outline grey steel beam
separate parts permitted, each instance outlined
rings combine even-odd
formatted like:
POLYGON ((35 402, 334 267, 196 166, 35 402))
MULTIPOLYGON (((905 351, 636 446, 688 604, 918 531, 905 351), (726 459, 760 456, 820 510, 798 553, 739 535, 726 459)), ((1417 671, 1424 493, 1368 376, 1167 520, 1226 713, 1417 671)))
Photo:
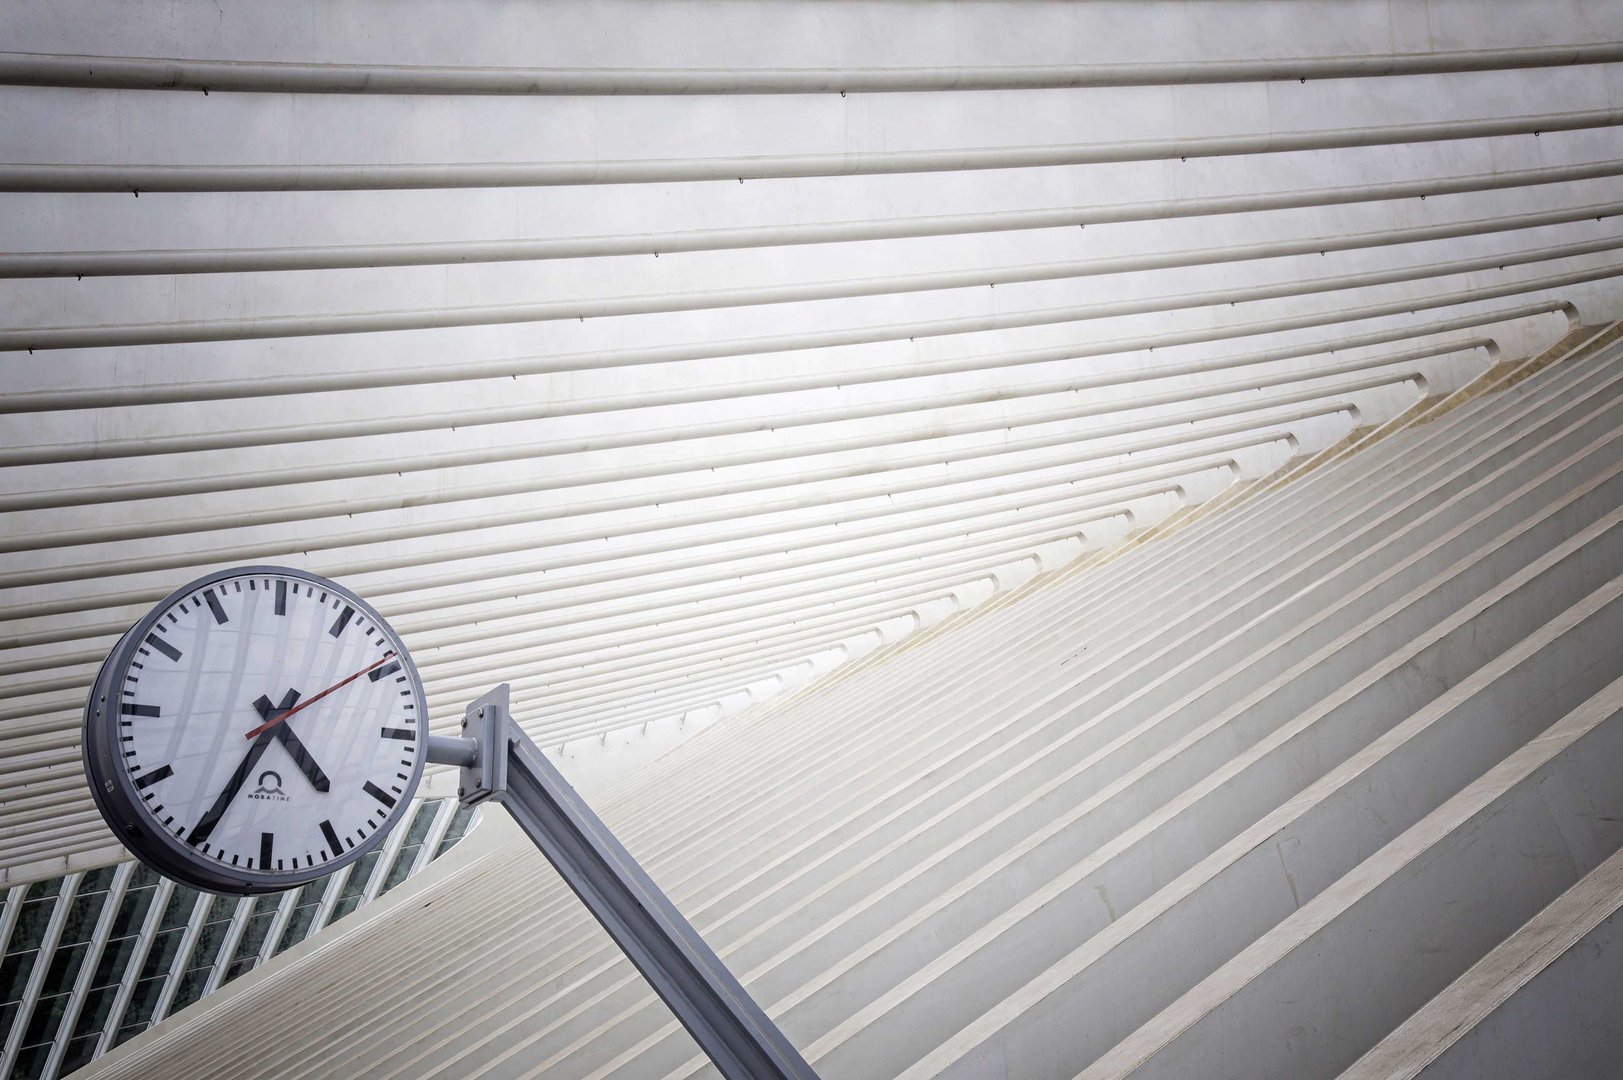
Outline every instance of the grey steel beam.
MULTIPOLYGON (((354 869, 353 862, 341 868, 328 877, 326 885, 313 917, 310 933, 314 933, 325 927, 331 920, 333 911, 354 869)), ((286 921, 280 909, 276 918, 282 922, 282 927, 278 929, 278 939, 285 928, 286 921)), ((263 959, 269 959, 269 953, 263 959)))
MULTIPOLYGON (((1623 171, 1623 161, 1600 162, 1456 177, 1426 177, 1390 183, 1095 206, 1075 206, 859 221, 838 221, 600 236, 533 237, 496 240, 229 248, 23 252, 0 253, 0 278, 216 273, 434 265, 643 255, 977 234, 1150 221, 1338 205, 1562 183, 1615 176, 1623 171)), ((83 394, 153 393, 154 387, 86 389, 83 394)), ((28 411, 23 408, 0 404, 0 411, 28 411)), ((193 384, 186 393, 210 392, 193 384)), ((247 389, 256 396, 278 391, 247 389)))
POLYGON ((97 1058, 112 1048, 138 980, 134 977, 140 973, 174 889, 174 882, 160 878, 137 937, 137 946, 132 954, 93 1056, 97 1058))
POLYGON ((0 1076, 12 1077, 25 1034, 42 991, 44 979, 63 929, 82 875, 72 872, 64 877, 50 918, 44 933, 17 1012, 0 1055, 0 1076))
POLYGON ((19 917, 25 894, 29 886, 23 884, 10 887, 7 891, 4 903, 4 910, 0 914, 0 956, 9 950, 10 938, 19 917))
POLYGON ((0 53, 0 85, 261 93, 579 96, 874 93, 1030 89, 1062 89, 1362 78, 1523 69, 1618 62, 1623 59, 1623 46, 1612 42, 1448 51, 1254 59, 1003 66, 640 68, 461 66, 401 64, 315 63, 14 52, 0 53))
POLYGON ((200 893, 195 901, 180 943, 154 1009, 151 1019, 154 1024, 167 1016, 210 912, 215 896, 209 893, 200 893))
POLYGON ((443 841, 455 816, 458 804, 454 799, 443 799, 438 804, 435 817, 417 853, 407 878, 418 873, 432 861, 439 846, 443 841))
MULTIPOLYGON (((303 889, 294 889, 282 894, 277 908, 260 949, 256 967, 264 963, 274 956, 303 889)), ((322 903, 326 903, 329 896, 336 897, 334 880, 329 879, 328 890, 323 896, 322 903)), ((322 909, 318 908, 317 915, 321 914, 322 909)))
MULTIPOLYGON (((282 314, 220 319, 191 319, 168 322, 53 325, 0 330, 0 351, 110 348, 499 325, 678 313, 703 308, 737 308, 885 295, 879 285, 815 285, 731 289, 674 299, 659 294, 610 299, 537 301, 530 303, 343 312, 327 314, 282 314)), ((1281 299, 1407 282, 1613 251, 1622 245, 1613 237, 1547 248, 1518 250, 1491 256, 1407 266, 1403 268, 1220 289, 1207 292, 1108 301, 1069 307, 939 319, 917 324, 911 337, 932 336, 1171 312, 1198 307, 1281 299)), ((995 286, 999 282, 1056 280, 1070 276, 1015 266, 916 281, 904 291, 995 286)), ((63 177, 93 174, 97 166, 0 166, 0 192, 29 191, 28 185, 14 186, 9 176, 18 171, 70 169, 63 177)), ((843 344, 849 331, 837 331, 823 341, 828 345, 843 344)), ((1608 111, 1612 123, 1623 125, 1623 109, 1608 111)), ((320 169, 296 170, 301 175, 320 169)))
POLYGON ((371 873, 360 896, 358 906, 363 906, 372 902, 378 895, 409 833, 418 810, 414 810, 397 822, 392 832, 379 851, 379 856, 374 862, 371 873))
POLYGON ((252 911, 254 901, 254 897, 241 897, 238 901, 225 937, 221 944, 214 964, 203 991, 204 996, 214 992, 223 982, 252 911))
POLYGON ((777 155, 570 161, 213 165, 8 163, 0 166, 0 192, 112 193, 395 190, 603 185, 866 176, 1093 165, 1242 155, 1291 153, 1599 129, 1623 124, 1623 107, 1537 114, 1303 131, 1278 131, 1096 143, 777 155))
POLYGON ((73 987, 52 1048, 41 1074, 42 1080, 54 1080, 59 1072, 102 955, 109 939, 128 885, 137 865, 134 861, 128 861, 117 867, 73 987))

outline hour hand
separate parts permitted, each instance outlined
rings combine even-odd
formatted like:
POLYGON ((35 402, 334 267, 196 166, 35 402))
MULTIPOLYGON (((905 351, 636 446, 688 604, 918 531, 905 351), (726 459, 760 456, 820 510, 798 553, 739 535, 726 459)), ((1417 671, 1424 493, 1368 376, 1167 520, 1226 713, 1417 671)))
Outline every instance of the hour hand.
POLYGON ((274 738, 281 742, 297 766, 318 792, 327 792, 331 786, 327 777, 291 728, 285 723, 271 729, 274 738))
POLYGON ((284 695, 282 705, 273 705, 268 696, 262 695, 253 702, 253 706, 262 718, 268 720, 272 714, 287 711, 297 702, 300 696, 299 692, 290 688, 284 695))
MULTIPOLYGON (((283 745, 296 765, 318 792, 327 792, 330 788, 330 781, 288 723, 282 723, 266 731, 283 745)), ((280 706, 273 706, 268 698, 262 694, 253 704, 263 720, 269 720, 272 714, 290 709, 299 697, 297 691, 289 690, 280 706)))

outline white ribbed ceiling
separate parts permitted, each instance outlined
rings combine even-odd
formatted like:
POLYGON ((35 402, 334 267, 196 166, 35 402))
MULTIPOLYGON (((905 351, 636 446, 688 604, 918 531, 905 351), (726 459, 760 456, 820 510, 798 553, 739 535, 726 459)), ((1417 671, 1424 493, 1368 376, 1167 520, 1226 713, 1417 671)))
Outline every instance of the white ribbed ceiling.
POLYGON ((61 0, 0 8, 0 463, 0 868, 22 877, 105 856, 110 841, 82 786, 77 729, 85 690, 116 635, 170 589, 221 565, 271 561, 341 578, 381 608, 412 646, 439 723, 495 681, 513 681, 519 719, 548 746, 614 738, 624 754, 801 680, 1006 583, 1336 439, 1562 336, 1571 314, 1615 318, 1623 234, 1623 7, 1582 3, 996 3, 265 3, 235 0, 139 5, 61 0))

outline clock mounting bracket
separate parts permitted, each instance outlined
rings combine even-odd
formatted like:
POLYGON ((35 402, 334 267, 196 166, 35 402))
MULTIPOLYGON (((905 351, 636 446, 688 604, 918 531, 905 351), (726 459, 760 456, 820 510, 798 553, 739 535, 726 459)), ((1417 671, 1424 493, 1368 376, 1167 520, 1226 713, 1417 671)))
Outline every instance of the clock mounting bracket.
POLYGON ((499 801, 626 954, 728 1080, 817 1080, 817 1074, 657 885, 511 716, 509 684, 501 684, 467 706, 462 723, 463 736, 429 736, 427 761, 460 767, 459 796, 464 805, 499 801))

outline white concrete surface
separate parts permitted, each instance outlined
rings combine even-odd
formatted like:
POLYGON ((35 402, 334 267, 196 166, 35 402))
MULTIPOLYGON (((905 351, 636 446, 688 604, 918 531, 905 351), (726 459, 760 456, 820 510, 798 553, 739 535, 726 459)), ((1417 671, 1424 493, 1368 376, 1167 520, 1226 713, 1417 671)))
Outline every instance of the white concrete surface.
MULTIPOLYGON (((29 0, 0 18, 0 878, 8 885, 105 863, 116 850, 82 787, 77 728, 84 690, 117 633, 179 582, 233 562, 280 562, 344 579, 403 632, 442 727, 493 682, 512 682, 518 719, 592 799, 828 1078, 1333 1075, 1400 1031, 1545 911, 1557 937, 1575 922, 1558 906, 1617 845, 1597 815, 1617 794, 1596 771, 1613 725, 1586 705, 1612 683, 1622 496, 1623 8, 1572 2, 802 3, 609 0, 283 4, 29 0), (1440 911, 1496 876, 1517 843, 1540 856, 1433 953, 1440 911)), ((102 1059, 100 1075, 698 1076, 694 1047, 534 854, 490 838, 351 932, 322 940, 102 1059)), ((1538 1010, 1602 976, 1566 950, 1475 1018, 1486 1040, 1565 1030, 1538 1010)), ((1464 1035, 1435 1064, 1485 1060, 1464 1035)))
MULTIPOLYGON (((1327 447, 1323 461, 1110 558, 1045 576, 862 661, 845 674, 709 730, 606 798, 612 821, 827 1076, 1058 1076, 1189 1071, 1174 1054, 1214 1054, 1237 1075, 1334 1075, 1623 841, 1603 831, 1580 859, 1529 866, 1522 888, 1456 922, 1465 943, 1414 970, 1411 941, 1450 907, 1450 889, 1495 896, 1410 853, 1416 843, 1475 853, 1472 874, 1498 874, 1500 842, 1475 842, 1472 822, 1515 832, 1494 799, 1520 797, 1530 813, 1549 804, 1544 769, 1570 764, 1593 790, 1558 805, 1575 823, 1537 817, 1563 846, 1611 811, 1583 808, 1618 794, 1605 754, 1581 752, 1613 713, 1583 702, 1615 679, 1623 477, 1617 452, 1618 330, 1576 336, 1557 361, 1508 389, 1474 396, 1427 424, 1397 420, 1359 452, 1327 447), (1344 998, 1270 987, 1352 964, 1359 957, 1369 1004, 1336 1027, 1344 998), (1310 1040, 1264 1032, 1285 1019, 1273 994, 1328 1011, 1310 1040), (1012 690, 983 676, 1012 654, 1041 678, 1012 690), (1389 951, 1327 953, 1302 941, 1363 940, 1390 933, 1389 951), (1230 575, 1188 577, 1215 549, 1229 552, 1230 575), (1541 734, 1569 712, 1580 726, 1566 742, 1541 734), (1269 978, 1224 974, 1248 963, 1269 978)), ((444 885, 452 902, 399 916, 433 940, 407 999, 377 1008, 353 1052, 385 1056, 378 1075, 701 1075, 708 1071, 637 978, 546 875, 493 854, 444 885), (459 943, 516 916, 529 928, 447 1022, 443 1008, 459 943)), ((108 1061, 108 1075, 141 1075, 143 1064, 252 1070, 256 1055, 276 1054, 275 1069, 315 1069, 319 1059, 254 1040, 224 1059, 194 1057, 187 1047, 237 1023, 223 1008, 108 1061)), ((328 969, 360 980, 384 961, 384 928, 332 944, 328 969)), ((302 977, 294 969, 249 1007, 285 1001, 302 977)))

